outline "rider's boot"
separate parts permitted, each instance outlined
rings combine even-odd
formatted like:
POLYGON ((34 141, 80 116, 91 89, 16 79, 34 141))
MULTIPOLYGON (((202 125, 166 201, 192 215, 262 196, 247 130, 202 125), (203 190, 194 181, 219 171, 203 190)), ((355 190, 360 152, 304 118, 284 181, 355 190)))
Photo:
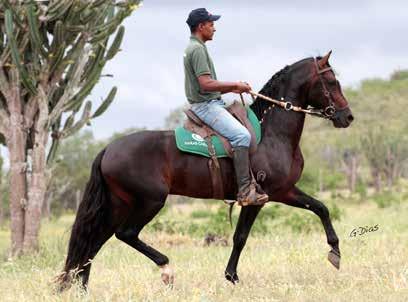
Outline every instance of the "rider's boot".
POLYGON ((256 185, 257 185, 250 172, 249 159, 249 147, 238 147, 234 148, 234 152, 233 159, 237 181, 239 191, 237 195, 237 200, 239 205, 243 206, 254 205, 262 205, 267 202, 269 198, 267 194, 262 194, 258 193, 256 189, 256 185))

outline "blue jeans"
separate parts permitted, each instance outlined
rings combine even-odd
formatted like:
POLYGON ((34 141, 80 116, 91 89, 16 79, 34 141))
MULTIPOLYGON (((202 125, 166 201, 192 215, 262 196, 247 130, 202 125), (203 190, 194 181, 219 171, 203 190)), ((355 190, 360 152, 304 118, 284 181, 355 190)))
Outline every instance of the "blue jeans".
POLYGON ((249 131, 236 119, 225 109, 225 105, 224 101, 215 99, 208 102, 196 103, 191 106, 192 111, 204 122, 211 127, 220 134, 230 141, 232 147, 249 147, 250 145, 251 137, 249 131))

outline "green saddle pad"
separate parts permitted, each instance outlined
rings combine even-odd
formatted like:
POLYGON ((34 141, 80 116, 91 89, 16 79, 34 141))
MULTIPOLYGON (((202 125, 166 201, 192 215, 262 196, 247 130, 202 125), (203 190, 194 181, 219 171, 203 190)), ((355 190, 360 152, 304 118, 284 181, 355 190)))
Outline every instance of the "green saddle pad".
MULTIPOLYGON (((175 129, 176 145, 180 151, 201 155, 206 157, 210 157, 206 141, 200 136, 187 130, 183 127, 179 127, 175 129)), ((261 141, 261 129, 259 121, 256 116, 254 112, 247 106, 248 117, 255 131, 257 144, 261 141)), ((223 157, 228 157, 227 153, 220 139, 216 136, 212 136, 212 141, 218 158, 223 157)))

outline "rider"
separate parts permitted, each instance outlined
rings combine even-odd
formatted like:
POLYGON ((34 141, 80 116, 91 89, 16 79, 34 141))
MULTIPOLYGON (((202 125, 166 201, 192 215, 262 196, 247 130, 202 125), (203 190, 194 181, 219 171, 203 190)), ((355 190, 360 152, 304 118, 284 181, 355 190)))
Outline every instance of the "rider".
POLYGON ((215 31, 214 22, 221 17, 218 15, 212 15, 204 8, 199 8, 191 11, 186 21, 191 31, 190 42, 185 51, 184 56, 185 88, 186 97, 191 105, 192 111, 204 122, 230 141, 234 151, 233 158, 234 165, 239 191, 237 197, 237 201, 242 205, 258 205, 263 204, 268 201, 268 195, 264 194, 259 194, 256 190, 256 184, 250 174, 249 149, 251 137, 249 131, 230 114, 225 108, 225 103, 221 98, 221 94, 230 92, 239 93, 247 93, 252 90, 248 83, 242 82, 222 82, 217 80, 214 66, 204 43, 212 39, 215 31))

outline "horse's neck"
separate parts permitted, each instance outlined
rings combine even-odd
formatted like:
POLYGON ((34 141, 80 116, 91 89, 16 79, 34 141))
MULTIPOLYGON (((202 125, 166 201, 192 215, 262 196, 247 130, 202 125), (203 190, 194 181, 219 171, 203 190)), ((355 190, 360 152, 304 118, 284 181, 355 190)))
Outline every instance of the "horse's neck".
POLYGON ((290 111, 285 111, 284 109, 275 107, 269 112, 264 120, 263 124, 264 130, 263 132, 262 143, 267 144, 276 144, 277 139, 279 143, 286 144, 294 149, 298 147, 303 130, 305 118, 305 115, 302 113, 290 111))
MULTIPOLYGON (((298 147, 303 130, 305 119, 305 114, 299 112, 287 111, 280 107, 276 106, 267 112, 263 119, 263 135, 262 142, 265 144, 276 144, 276 140, 280 143, 286 144, 294 149, 298 147)), ((303 100, 299 94, 293 98, 293 105, 300 106, 303 102, 303 100)))

